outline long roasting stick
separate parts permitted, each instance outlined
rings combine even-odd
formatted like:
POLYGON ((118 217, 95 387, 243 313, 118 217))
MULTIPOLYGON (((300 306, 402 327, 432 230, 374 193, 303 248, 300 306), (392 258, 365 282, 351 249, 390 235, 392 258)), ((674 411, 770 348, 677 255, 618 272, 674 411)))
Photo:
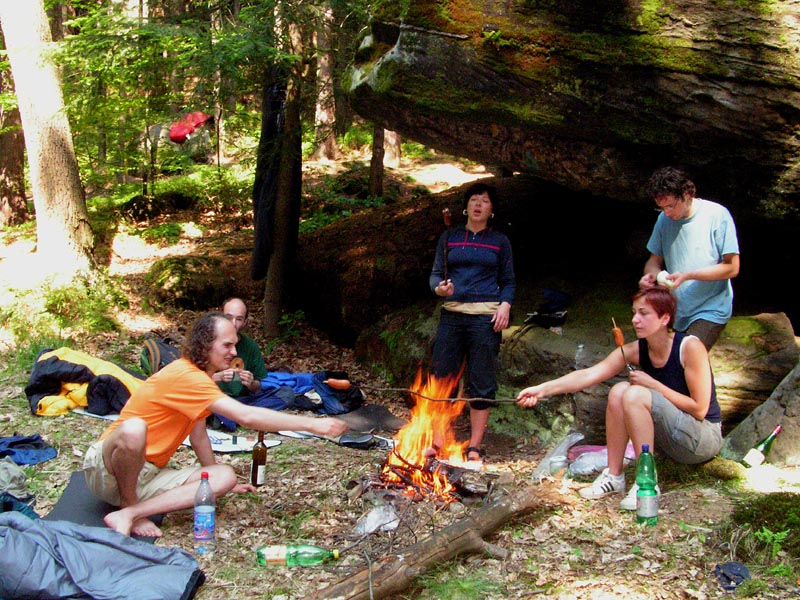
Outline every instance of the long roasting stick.
POLYGON ((471 398, 460 397, 452 398, 438 398, 427 396, 419 392, 414 391, 409 388, 383 387, 362 385, 358 384, 360 388, 366 390, 386 392, 401 392, 410 394, 430 401, 439 402, 472 402, 479 401, 503 403, 515 403, 519 400, 515 398, 479 398, 475 397, 471 398))
MULTIPOLYGON (((443 252, 443 280, 447 283, 448 275, 448 253, 449 251, 447 238, 446 237, 443 252)), ((443 220, 445 225, 446 231, 450 229, 451 223, 451 212, 449 208, 445 207, 442 211, 443 220)))

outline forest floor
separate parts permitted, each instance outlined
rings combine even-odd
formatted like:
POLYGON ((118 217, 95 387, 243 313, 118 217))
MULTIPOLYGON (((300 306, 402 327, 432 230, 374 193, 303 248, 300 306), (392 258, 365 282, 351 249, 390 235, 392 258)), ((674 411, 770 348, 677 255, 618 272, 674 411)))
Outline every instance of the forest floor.
MULTIPOLYGON (((350 449, 322 439, 297 439, 269 433, 280 444, 268 451, 268 482, 255 493, 232 495, 218 501, 217 550, 211 559, 201 559, 207 582, 199 589, 198 600, 261 598, 290 599, 324 597, 324 588, 385 560, 504 495, 534 494, 533 509, 511 520, 485 539, 509 554, 468 553, 430 567, 406 589, 387 597, 403 599, 498 599, 540 596, 560 599, 729 598, 714 574, 715 565, 733 560, 746 532, 728 522, 739 499, 751 492, 800 491, 800 472, 766 466, 755 472, 763 478, 736 484, 685 472, 664 479, 658 525, 650 528, 635 524, 634 514, 619 510, 619 495, 588 503, 575 493, 586 482, 547 477, 533 481, 533 473, 547 450, 532 439, 518 439, 490 430, 486 442, 486 472, 499 481, 487 495, 465 496, 460 502, 398 500, 400 527, 363 537, 355 533, 356 523, 375 507, 380 497, 370 493, 359 496, 352 491, 381 471, 388 452, 376 448, 350 449), (257 566, 254 551, 263 544, 309 543, 342 550, 341 560, 323 567, 289 569, 257 566)), ((79 469, 85 449, 108 424, 104 421, 74 414, 32 418, 24 392, 29 372, 0 375, 0 435, 39 433, 60 451, 57 459, 25 468, 39 515, 47 515, 69 480, 70 474, 79 469)), ((142 338, 149 331, 180 338, 198 314, 181 310, 155 314, 142 308, 143 275, 151 262, 167 254, 187 254, 196 250, 196 241, 184 239, 174 247, 150 247, 139 238, 115 242, 109 271, 125 279, 131 307, 117 316, 122 329, 83 340, 80 350, 99 356, 138 364, 142 338)), ((295 335, 272 348, 266 358, 269 369, 314 372, 335 367, 370 389, 388 385, 363 365, 357 363, 351 350, 333 345, 324 334, 301 322, 295 325, 295 335)), ((397 172, 409 185, 426 185, 434 193, 484 174, 481 170, 451 161, 407 166, 397 172)), ((750 587, 750 596, 760 598, 798 597, 798 582, 769 570, 775 563, 748 564, 758 584, 750 587)), ((165 516, 158 544, 192 550, 191 514, 184 512, 165 516)), ((385 407, 401 419, 409 419, 409 405, 404 397, 392 392, 367 392, 367 402, 385 407)), ((231 227, 220 216, 195 215, 211 226, 206 235, 234 240, 231 227)), ((249 479, 250 457, 246 454, 218 454, 219 460, 231 464, 243 481, 249 479)), ((0 277, 13 285, 13 251, 7 244, 0 256, 0 277)), ((178 467, 193 464, 193 452, 180 448, 172 463, 178 467)), ((468 422, 463 416, 456 421, 457 439, 467 439, 468 422)), ((335 172, 335 165, 316 164, 308 176, 335 172)), ((259 342, 259 321, 256 310, 248 329, 259 342)), ((235 237, 253 235, 243 229, 235 237)))

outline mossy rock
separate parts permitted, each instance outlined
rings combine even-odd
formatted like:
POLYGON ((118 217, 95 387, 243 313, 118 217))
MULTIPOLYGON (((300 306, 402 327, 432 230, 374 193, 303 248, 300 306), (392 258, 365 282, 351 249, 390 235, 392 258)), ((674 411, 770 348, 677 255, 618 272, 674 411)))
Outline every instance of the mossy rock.
POLYGON ((166 304, 185 309, 201 310, 220 305, 224 299, 234 293, 234 282, 227 269, 223 268, 223 261, 217 257, 188 256, 184 257, 170 257, 157 261, 151 268, 146 279, 156 290, 154 299, 156 304, 166 304))

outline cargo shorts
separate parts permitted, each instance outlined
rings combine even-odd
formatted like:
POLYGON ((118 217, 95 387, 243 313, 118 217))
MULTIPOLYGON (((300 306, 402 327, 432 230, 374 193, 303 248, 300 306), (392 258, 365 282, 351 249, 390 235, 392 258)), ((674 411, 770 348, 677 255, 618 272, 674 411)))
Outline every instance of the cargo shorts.
MULTIPOLYGON (((97 497, 114 506, 120 506, 120 495, 116 478, 109 473, 104 463, 102 447, 104 442, 102 440, 96 442, 89 447, 84 456, 83 469, 88 489, 97 497)), ((140 501, 157 496, 182 485, 194 474, 198 471, 198 467, 194 466, 181 469, 161 468, 149 462, 145 462, 139 474, 137 485, 137 496, 140 501)))
POLYGON ((658 392, 651 390, 652 400, 651 414, 654 425, 654 439, 656 448, 677 462, 685 464, 698 464, 709 460, 718 454, 723 444, 723 439, 721 429, 721 423, 715 423, 705 420, 699 420, 678 408, 658 392))

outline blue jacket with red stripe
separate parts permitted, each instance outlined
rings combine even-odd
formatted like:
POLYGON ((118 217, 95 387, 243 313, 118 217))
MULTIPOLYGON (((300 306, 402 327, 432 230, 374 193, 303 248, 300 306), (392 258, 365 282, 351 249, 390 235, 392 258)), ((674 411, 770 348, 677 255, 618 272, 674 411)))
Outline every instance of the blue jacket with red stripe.
POLYGON ((513 304, 516 287, 511 244, 507 236, 490 228, 474 233, 468 230, 463 225, 449 229, 440 237, 429 282, 432 292, 445 277, 445 263, 446 265, 446 278, 452 280, 454 285, 454 295, 444 300, 459 302, 506 302, 513 304))

